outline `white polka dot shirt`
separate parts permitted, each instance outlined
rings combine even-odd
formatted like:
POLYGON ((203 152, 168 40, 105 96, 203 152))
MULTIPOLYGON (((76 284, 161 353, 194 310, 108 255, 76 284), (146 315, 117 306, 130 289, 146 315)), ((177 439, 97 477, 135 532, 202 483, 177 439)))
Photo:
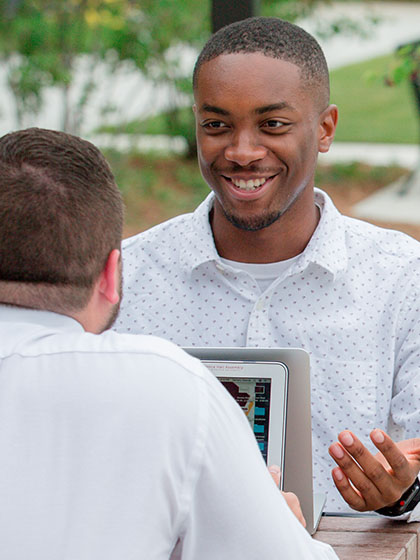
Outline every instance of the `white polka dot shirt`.
POLYGON ((212 194, 191 214, 179 216, 125 241, 124 246, 124 299, 116 327, 117 331, 158 335, 185 346, 303 347, 311 356, 314 475, 315 490, 328 493, 327 511, 344 511, 349 509, 335 489, 330 472, 334 465, 328 454, 328 447, 342 429, 351 429, 374 451, 367 434, 375 427, 386 430, 398 439, 420 435, 420 243, 402 233, 384 229, 341 215, 324 192, 316 190, 316 202, 321 208, 321 219, 307 247, 297 260, 262 293, 252 275, 223 264, 216 250, 208 217, 214 200, 212 194))

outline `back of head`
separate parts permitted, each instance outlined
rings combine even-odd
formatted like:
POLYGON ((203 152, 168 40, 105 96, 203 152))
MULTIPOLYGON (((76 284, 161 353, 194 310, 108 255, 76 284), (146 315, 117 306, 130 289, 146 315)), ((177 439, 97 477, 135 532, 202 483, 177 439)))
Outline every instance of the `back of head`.
POLYGON ((120 248, 123 222, 123 206, 121 196, 109 166, 99 150, 89 142, 62 132, 33 128, 8 134, 0 139, 0 302, 66 313, 82 309, 88 301, 95 281, 99 276, 112 249, 120 248))
POLYGON ((284 60, 294 64, 300 68, 302 79, 305 85, 316 89, 324 109, 329 101, 329 73, 325 57, 321 48, 315 38, 298 26, 278 18, 255 17, 239 21, 224 27, 212 35, 202 50, 196 62, 193 74, 193 87, 196 88, 200 69, 203 64, 221 55, 239 53, 261 53, 268 57, 284 60))

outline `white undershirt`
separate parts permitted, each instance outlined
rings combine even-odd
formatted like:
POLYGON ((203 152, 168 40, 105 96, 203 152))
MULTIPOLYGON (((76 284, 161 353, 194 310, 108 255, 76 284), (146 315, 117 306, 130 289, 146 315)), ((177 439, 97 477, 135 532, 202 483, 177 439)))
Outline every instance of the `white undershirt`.
POLYGON ((290 259, 272 263, 262 263, 262 264, 238 262, 229 260, 224 258, 220 258, 221 262, 233 268, 238 269, 251 275, 256 281, 262 292, 263 292, 269 287, 271 283, 291 267, 298 259, 301 255, 298 255, 290 259))
MULTIPOLYGON (((290 268, 297 261, 300 256, 300 254, 292 258, 272 263, 264 263, 260 264, 252 263, 248 263, 233 261, 220 257, 221 262, 227 265, 247 273, 255 279, 262 293, 269 287, 271 283, 290 268)), ((320 217, 322 213, 322 209, 319 204, 316 204, 320 217)))

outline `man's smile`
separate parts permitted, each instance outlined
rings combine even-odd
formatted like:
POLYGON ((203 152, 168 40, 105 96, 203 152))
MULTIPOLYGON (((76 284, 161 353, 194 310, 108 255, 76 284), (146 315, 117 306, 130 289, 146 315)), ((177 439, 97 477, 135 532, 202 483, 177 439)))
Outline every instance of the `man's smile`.
POLYGON ((273 179, 279 174, 266 175, 259 175, 255 173, 249 174, 244 173, 232 175, 224 174, 220 174, 223 181, 229 187, 229 191, 233 194, 235 198, 247 199, 254 198, 256 194, 258 197, 268 190, 273 182, 273 179))
POLYGON ((254 191, 265 184, 268 180, 272 179, 275 175, 267 176, 258 176, 254 177, 246 176, 230 176, 222 174, 222 177, 233 184, 237 188, 244 191, 254 191))

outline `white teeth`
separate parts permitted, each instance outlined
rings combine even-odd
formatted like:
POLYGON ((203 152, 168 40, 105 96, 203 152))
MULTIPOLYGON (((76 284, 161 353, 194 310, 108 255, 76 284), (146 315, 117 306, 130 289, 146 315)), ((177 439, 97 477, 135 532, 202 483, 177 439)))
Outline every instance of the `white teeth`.
POLYGON ((260 186, 262 186, 266 181, 265 177, 260 179, 250 180, 246 181, 242 179, 238 180, 232 179, 233 184, 237 187, 241 189, 241 190, 250 191, 254 190, 260 186))

